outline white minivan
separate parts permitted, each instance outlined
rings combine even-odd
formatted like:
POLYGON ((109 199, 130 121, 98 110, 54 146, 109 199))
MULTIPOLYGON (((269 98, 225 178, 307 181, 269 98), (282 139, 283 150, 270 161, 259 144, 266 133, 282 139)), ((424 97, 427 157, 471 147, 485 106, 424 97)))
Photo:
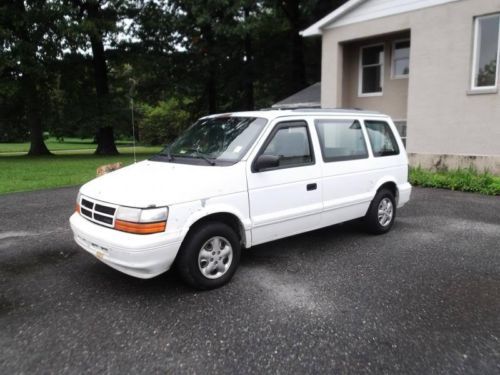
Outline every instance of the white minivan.
POLYGON ((354 110, 298 109, 243 112, 214 115, 201 118, 161 153, 149 159, 97 178, 82 186, 78 195, 76 209, 70 220, 76 243, 108 265, 126 274, 141 278, 155 277, 175 266, 184 280, 196 288, 207 289, 219 287, 231 279, 239 263, 241 249, 358 218, 363 218, 369 231, 378 235, 390 230, 396 217, 396 210, 410 200, 411 186, 408 182, 408 160, 403 144, 390 117, 374 112, 354 110))

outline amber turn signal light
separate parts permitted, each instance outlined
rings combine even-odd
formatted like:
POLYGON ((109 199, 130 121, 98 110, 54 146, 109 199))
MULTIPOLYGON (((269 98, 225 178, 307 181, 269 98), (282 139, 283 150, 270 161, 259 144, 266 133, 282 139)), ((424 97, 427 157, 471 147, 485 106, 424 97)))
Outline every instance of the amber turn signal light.
POLYGON ((119 220, 115 220, 114 229, 130 233, 139 234, 147 234, 160 233, 165 231, 166 227, 166 221, 159 222, 147 223, 137 223, 119 220))

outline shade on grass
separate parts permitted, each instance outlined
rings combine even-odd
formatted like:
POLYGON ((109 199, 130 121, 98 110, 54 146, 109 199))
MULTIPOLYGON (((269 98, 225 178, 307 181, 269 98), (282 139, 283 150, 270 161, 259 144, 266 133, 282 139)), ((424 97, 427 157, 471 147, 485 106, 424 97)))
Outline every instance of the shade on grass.
MULTIPOLYGON (((102 165, 117 162, 121 162, 125 165, 133 163, 133 156, 132 149, 127 147, 120 149, 121 154, 114 156, 102 156, 94 155, 92 150, 69 154, 61 154, 50 156, 39 157, 19 156, 0 156, 0 194, 12 192, 25 191, 67 186, 82 184, 96 177, 96 168, 102 165)), ((143 160, 160 151, 160 147, 137 147, 137 160, 143 160)))
MULTIPOLYGON (((92 139, 68 138, 64 138, 64 142, 58 141, 55 137, 50 137, 44 142, 50 151, 69 150, 95 150, 97 145, 93 141, 92 139)), ((0 156, 4 153, 27 153, 30 147, 30 142, 25 142, 23 143, 0 143, 0 156)), ((130 141, 119 141, 119 140, 115 142, 118 147, 123 146, 129 146, 133 143, 130 141)))

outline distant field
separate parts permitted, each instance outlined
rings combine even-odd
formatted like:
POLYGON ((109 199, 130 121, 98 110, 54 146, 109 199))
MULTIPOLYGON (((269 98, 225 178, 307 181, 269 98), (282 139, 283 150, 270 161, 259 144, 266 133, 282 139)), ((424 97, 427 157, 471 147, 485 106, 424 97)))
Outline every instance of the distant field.
MULTIPOLYGON (((60 142, 53 137, 49 137, 45 142, 50 151, 67 150, 94 149, 96 148, 96 144, 94 144, 92 139, 68 138, 64 138, 64 142, 60 142)), ((29 141, 24 143, 0 143, 0 155, 3 153, 27 153, 30 145, 29 141)), ((129 141, 116 141, 117 146, 130 146, 133 144, 129 141)))
MULTIPOLYGON (((77 151, 69 153, 64 151, 58 151, 56 155, 40 157, 18 156, 0 156, 0 194, 13 192, 34 190, 75 185, 83 184, 96 176, 96 168, 105 164, 119 162, 130 165, 133 161, 132 147, 119 147, 120 155, 114 156, 98 156, 93 154, 94 149, 77 151)), ((161 147, 137 147, 137 160, 143 160, 160 151, 161 147)))

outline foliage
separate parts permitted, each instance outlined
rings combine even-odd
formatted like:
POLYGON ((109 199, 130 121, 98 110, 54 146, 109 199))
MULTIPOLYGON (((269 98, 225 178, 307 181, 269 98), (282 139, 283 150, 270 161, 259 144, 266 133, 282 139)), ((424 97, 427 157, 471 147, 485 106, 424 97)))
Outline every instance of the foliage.
POLYGON ((410 169, 410 181, 413 185, 425 187, 441 188, 469 192, 475 192, 490 195, 500 195, 500 176, 496 176, 486 172, 480 173, 471 168, 467 169, 460 169, 449 171, 432 172, 419 167, 410 169))
POLYGON ((477 77, 477 83, 476 81, 477 86, 494 86, 495 84, 496 77, 497 71, 497 63, 496 59, 495 59, 486 64, 481 68, 479 70, 477 77))
MULTIPOLYGON (((130 124, 130 95, 149 113, 161 103, 163 107, 174 98, 179 102, 174 106, 176 113, 190 112, 189 120, 211 112, 222 112, 267 107, 303 87, 320 80, 320 40, 299 37, 298 31, 340 6, 345 0, 182 0, 163 1, 141 0, 5 0, 0 7, 0 113, 0 142, 26 141, 36 132, 43 144, 43 130, 57 137, 94 137, 98 128, 112 127, 117 138, 130 137, 132 132, 130 124)), ((176 125, 163 138, 171 138, 180 128, 176 125)))
POLYGON ((163 145, 169 143, 178 136, 181 131, 188 126, 192 119, 190 113, 185 109, 192 102, 187 99, 180 100, 176 98, 171 98, 167 100, 158 102, 155 106, 150 106, 144 103, 141 108, 142 116, 139 125, 139 132, 142 143, 152 145, 163 145))

